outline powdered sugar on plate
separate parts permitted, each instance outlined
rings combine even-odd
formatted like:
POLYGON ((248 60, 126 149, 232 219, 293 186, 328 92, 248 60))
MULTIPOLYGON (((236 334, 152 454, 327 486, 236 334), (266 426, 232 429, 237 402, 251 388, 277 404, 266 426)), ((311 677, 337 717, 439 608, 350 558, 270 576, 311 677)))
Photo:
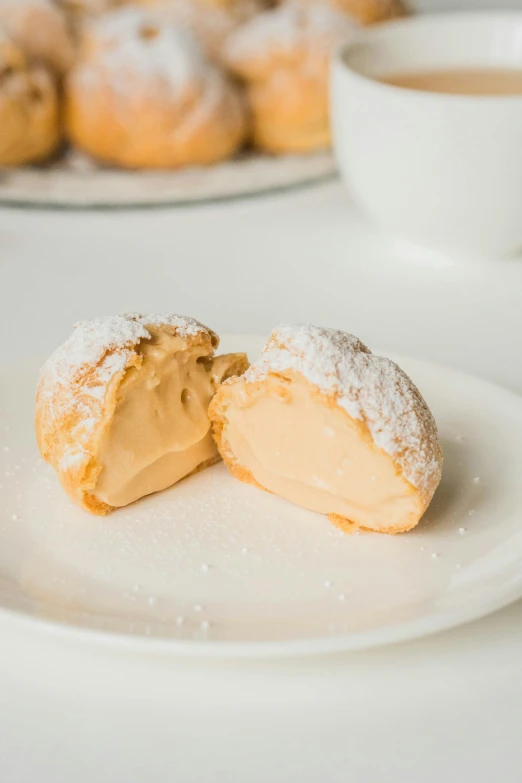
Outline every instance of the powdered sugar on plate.
POLYGON ((341 331, 308 325, 281 325, 272 332, 259 361, 253 364, 243 377, 246 382, 255 383, 263 380, 270 374, 285 374, 288 370, 299 374, 325 394, 334 396, 338 404, 354 419, 362 420, 367 426, 375 444, 395 459, 412 485, 422 490, 429 487, 441 477, 442 456, 435 421, 424 400, 411 380, 395 363, 385 357, 375 356, 357 337, 341 331))

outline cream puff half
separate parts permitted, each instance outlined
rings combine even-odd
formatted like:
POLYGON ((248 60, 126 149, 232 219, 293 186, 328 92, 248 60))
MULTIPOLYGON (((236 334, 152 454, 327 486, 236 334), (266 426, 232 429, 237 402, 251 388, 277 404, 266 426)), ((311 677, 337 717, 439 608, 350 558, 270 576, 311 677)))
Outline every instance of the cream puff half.
POLYGON ((220 458, 212 436, 208 414, 208 405, 223 379, 247 369, 245 354, 214 356, 219 340, 214 332, 193 319, 175 315, 150 315, 128 314, 79 322, 70 338, 48 359, 41 372, 36 399, 36 433, 41 456, 54 467, 65 490, 75 503, 93 514, 103 515, 171 485, 220 458))
POLYGON ((386 533, 397 533, 409 530, 419 522, 441 479, 442 452, 434 419, 419 391, 401 368, 389 359, 375 355, 357 338, 345 332, 308 325, 285 326, 273 330, 260 358, 246 373, 223 384, 212 401, 209 412, 219 450, 230 471, 240 480, 267 490, 308 509, 328 515, 332 522, 347 531, 359 528, 386 533))

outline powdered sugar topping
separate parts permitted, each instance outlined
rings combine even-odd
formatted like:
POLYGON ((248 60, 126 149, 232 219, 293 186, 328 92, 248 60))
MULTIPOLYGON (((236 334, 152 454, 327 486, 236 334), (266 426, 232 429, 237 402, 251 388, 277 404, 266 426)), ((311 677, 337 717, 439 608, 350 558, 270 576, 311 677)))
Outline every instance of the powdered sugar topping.
POLYGON ((108 382, 113 375, 124 367, 129 355, 129 351, 142 339, 148 339, 150 336, 143 324, 136 320, 122 316, 108 316, 78 323, 69 339, 53 353, 42 369, 41 381, 44 387, 52 391, 51 387, 53 383, 66 384, 79 381, 83 374, 100 364, 105 357, 102 380, 108 382))
POLYGON ((359 339, 345 332, 308 325, 282 325, 273 331, 259 361, 252 365, 243 377, 246 382, 255 383, 264 379, 269 373, 283 374, 289 371, 299 374, 325 394, 335 396, 340 407, 344 408, 351 417, 363 421, 367 426, 375 444, 395 459, 402 469, 404 475, 415 487, 424 490, 440 479, 442 458, 435 421, 419 392, 407 375, 390 359, 373 355, 359 339))
POLYGON ((312 53, 328 55, 356 29, 356 25, 343 14, 321 2, 297 2, 288 2, 273 10, 268 11, 255 17, 240 28, 230 39, 227 46, 227 54, 232 63, 246 59, 261 57, 275 49, 279 55, 286 53, 292 55, 298 48, 304 48, 312 53))
POLYGON ((203 10, 200 0, 163 0, 155 3, 153 10, 159 19, 178 24, 190 30, 207 53, 218 61, 221 59, 223 45, 226 39, 238 25, 239 21, 236 17, 236 12, 243 9, 243 2, 239 9, 234 8, 230 9, 208 3, 203 10))
POLYGON ((209 335, 214 344, 215 334, 194 319, 172 314, 153 314, 145 315, 133 313, 117 316, 110 316, 79 322, 68 340, 53 353, 41 370, 39 393, 44 396, 56 396, 58 387, 73 388, 78 387, 87 375, 93 375, 89 385, 82 385, 81 392, 99 400, 103 399, 107 386, 115 375, 125 369, 137 343, 152 338, 147 326, 172 326, 181 337, 192 337, 203 332, 209 335))
POLYGON ((165 326, 174 327, 177 333, 184 338, 197 336, 199 334, 205 333, 212 338, 213 344, 217 345, 217 337, 212 330, 202 324, 195 319, 185 316, 165 313, 159 314, 150 314, 126 313, 122 317, 133 320, 145 326, 155 326, 160 327, 165 326))
POLYGON ((37 394, 41 415, 46 423, 50 441, 59 443, 62 449, 59 459, 59 470, 83 472, 90 457, 93 436, 104 415, 106 398, 111 382, 136 360, 137 347, 142 340, 150 340, 153 336, 150 330, 159 327, 173 329, 177 335, 188 340, 199 336, 208 339, 214 348, 218 343, 217 336, 209 329, 192 318, 171 314, 144 314, 131 313, 118 316, 108 316, 78 323, 69 339, 52 354, 41 371, 37 394), (63 441, 60 434, 60 429, 64 420, 68 422, 69 440, 63 441))
POLYGON ((122 92, 135 91, 141 86, 155 84, 175 93, 182 93, 190 83, 204 80, 211 67, 193 34, 184 26, 161 18, 152 11, 129 7, 105 15, 91 23, 86 38, 86 55, 75 78, 81 77, 83 85, 89 86, 89 79, 94 80, 99 65, 103 66, 104 79, 110 72, 113 85, 122 92))

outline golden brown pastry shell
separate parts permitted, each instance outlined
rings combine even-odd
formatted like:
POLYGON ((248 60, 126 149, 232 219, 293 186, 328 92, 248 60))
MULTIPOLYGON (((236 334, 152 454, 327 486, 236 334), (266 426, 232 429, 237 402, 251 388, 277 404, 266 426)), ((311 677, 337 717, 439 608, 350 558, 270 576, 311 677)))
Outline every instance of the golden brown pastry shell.
POLYGON ((17 44, 0 34, 0 71, 4 73, 0 86, 0 166, 17 166, 46 159, 55 150, 61 139, 61 115, 58 89, 52 76, 43 66, 29 63, 22 50, 17 44))
MULTIPOLYGON (((376 448, 368 428, 363 421, 355 420, 342 408, 338 405, 335 395, 326 394, 299 373, 292 370, 270 374, 262 381, 249 382, 242 378, 235 378, 223 384, 218 390, 209 407, 209 414, 212 424, 214 437, 220 454, 232 475, 244 483, 250 484, 260 489, 268 491, 256 481, 251 472, 237 460, 225 436, 225 426, 227 419, 227 409, 231 399, 231 390, 237 383, 241 384, 242 394, 245 400, 256 397, 261 388, 272 380, 282 378, 290 382, 298 382, 307 386, 311 396, 317 403, 338 411, 349 420, 350 426, 356 428, 361 438, 367 442, 369 447, 376 448)), ((394 461, 396 471, 411 488, 411 493, 417 495, 417 507, 415 515, 402 525, 383 528, 373 532, 396 534, 409 531, 417 525, 429 504, 438 485, 438 477, 423 489, 416 488, 405 478, 399 465, 394 461)), ((329 521, 346 532, 354 532, 359 529, 366 530, 352 521, 332 512, 328 517, 329 521)), ((392 461, 391 455, 385 455, 392 461)))
POLYGON ((278 72, 277 76, 269 77, 266 81, 256 82, 248 87, 248 93, 252 114, 252 136, 254 144, 259 148, 275 154, 294 153, 302 153, 330 147, 331 139, 328 100, 328 71, 326 63, 320 63, 313 73, 304 73, 296 68, 287 68, 278 72))
MULTIPOLYGON (((98 500, 94 492, 96 482, 101 470, 97 457, 101 439, 115 412, 118 389, 127 369, 141 366, 142 358, 137 352, 137 342, 133 349, 121 348, 128 356, 123 369, 114 375, 108 385, 103 398, 99 399, 88 392, 89 386, 96 385, 100 365, 109 355, 120 350, 107 351, 97 364, 83 368, 73 389, 61 383, 54 384, 49 394, 49 385, 41 380, 37 389, 35 423, 37 442, 42 458, 53 466, 65 491, 78 506, 93 514, 103 516, 113 511, 114 507, 98 500), (81 447, 82 459, 71 461, 67 459, 71 445, 78 437, 77 430, 84 420, 95 421, 95 426, 88 430, 82 430, 81 447), (72 394, 79 405, 70 406, 72 394)), ((196 334, 185 337, 186 351, 201 345, 210 358, 219 342, 215 333, 207 329, 196 334)), ((244 354, 231 355, 232 360, 226 377, 245 371, 249 364, 244 354)), ((201 470, 220 458, 216 457, 198 466, 194 472, 201 470)))
POLYGON ((173 102, 167 94, 156 96, 153 91, 137 90, 135 94, 122 95, 113 89, 109 79, 104 83, 102 78, 97 88, 86 91, 73 71, 66 83, 65 121, 68 137, 74 144, 94 157, 108 163, 130 168, 167 169, 190 165, 207 165, 229 158, 244 141, 248 128, 246 108, 242 96, 232 83, 224 83, 219 104, 206 120, 195 123, 191 121, 191 115, 198 113, 198 103, 207 100, 204 90, 195 85, 188 88, 180 102, 173 102))

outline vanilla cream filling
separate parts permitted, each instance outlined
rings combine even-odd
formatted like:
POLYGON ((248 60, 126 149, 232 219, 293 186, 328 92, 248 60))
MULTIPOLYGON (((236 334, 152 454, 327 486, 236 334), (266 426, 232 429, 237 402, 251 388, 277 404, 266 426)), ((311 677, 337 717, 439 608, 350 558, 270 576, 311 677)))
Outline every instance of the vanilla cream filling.
POLYGON ((226 370, 226 357, 218 357, 216 367, 203 346, 187 349, 183 338, 148 326, 153 339, 141 343, 138 350, 142 358, 141 366, 127 371, 118 389, 114 414, 102 437, 98 458, 101 469, 94 491, 98 499, 112 506, 124 506, 145 495, 164 489, 191 473, 203 463, 217 456, 217 450, 211 435, 207 410, 219 378, 226 370))
POLYGON ((243 395, 239 383, 228 408, 225 437, 238 462, 249 470, 260 485, 287 500, 314 511, 327 514, 335 513, 359 525, 373 529, 388 528, 401 524, 412 515, 417 519, 419 515, 419 501, 415 488, 398 473, 391 456, 375 446, 360 423, 352 419, 337 407, 329 407, 317 397, 312 396, 310 389, 303 383, 269 380, 268 387, 264 385, 252 396, 243 395))

